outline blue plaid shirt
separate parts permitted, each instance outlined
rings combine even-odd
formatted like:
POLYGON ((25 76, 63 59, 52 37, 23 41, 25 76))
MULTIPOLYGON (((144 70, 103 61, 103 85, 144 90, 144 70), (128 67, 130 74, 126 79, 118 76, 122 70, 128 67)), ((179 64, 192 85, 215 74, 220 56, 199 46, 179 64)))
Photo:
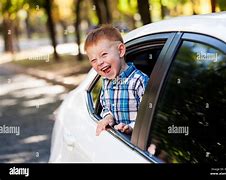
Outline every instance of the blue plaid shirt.
POLYGON ((103 78, 102 88, 101 92, 100 101, 103 108, 101 115, 103 119, 106 115, 111 114, 114 118, 117 124, 122 123, 128 124, 132 127, 134 127, 135 121, 137 114, 138 108, 145 90, 145 88, 147 84, 149 79, 147 75, 143 73, 139 70, 131 63, 130 63, 128 68, 119 75, 116 79, 110 80, 106 78, 103 78))

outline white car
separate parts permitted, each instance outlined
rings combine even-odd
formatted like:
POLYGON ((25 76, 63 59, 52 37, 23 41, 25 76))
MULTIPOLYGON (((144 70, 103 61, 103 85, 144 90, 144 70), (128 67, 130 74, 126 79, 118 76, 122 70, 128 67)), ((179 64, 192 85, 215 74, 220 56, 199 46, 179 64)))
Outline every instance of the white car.
POLYGON ((126 60, 134 63, 136 67, 151 77, 141 102, 132 136, 129 136, 119 132, 112 128, 108 131, 104 131, 98 136, 95 135, 97 123, 100 119, 101 106, 99 100, 99 96, 101 85, 101 78, 92 68, 86 78, 79 87, 69 93, 60 107, 57 115, 52 135, 51 154, 49 162, 88 162, 159 163, 201 163, 226 162, 226 12, 222 12, 213 14, 179 17, 150 24, 132 31, 125 35, 124 39, 127 49, 126 60))

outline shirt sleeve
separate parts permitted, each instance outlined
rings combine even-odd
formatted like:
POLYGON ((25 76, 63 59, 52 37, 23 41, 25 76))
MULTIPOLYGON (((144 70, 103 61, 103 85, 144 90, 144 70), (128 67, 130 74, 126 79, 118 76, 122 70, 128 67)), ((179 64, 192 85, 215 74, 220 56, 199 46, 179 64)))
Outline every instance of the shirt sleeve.
POLYGON ((133 121, 129 124, 128 125, 134 129, 135 121, 133 121))
MULTIPOLYGON (((142 99, 143 94, 144 94, 146 86, 147 86, 149 79, 147 75, 143 74, 144 75, 139 77, 141 78, 137 79, 135 86, 136 92, 136 98, 138 103, 138 107, 139 106, 142 99)), ((129 125, 130 127, 134 128, 135 122, 136 121, 131 121, 129 125)))
POLYGON ((137 94, 138 102, 140 103, 142 99, 142 97, 145 91, 145 89, 148 83, 149 79, 147 75, 143 75, 145 76, 140 76, 142 77, 138 79, 140 80, 137 80, 135 87, 137 94))
POLYGON ((105 96, 104 93, 105 93, 104 86, 104 80, 103 83, 100 96, 100 101, 102 108, 101 117, 103 118, 107 116, 109 114, 111 114, 113 117, 113 115, 108 107, 107 108, 105 96))

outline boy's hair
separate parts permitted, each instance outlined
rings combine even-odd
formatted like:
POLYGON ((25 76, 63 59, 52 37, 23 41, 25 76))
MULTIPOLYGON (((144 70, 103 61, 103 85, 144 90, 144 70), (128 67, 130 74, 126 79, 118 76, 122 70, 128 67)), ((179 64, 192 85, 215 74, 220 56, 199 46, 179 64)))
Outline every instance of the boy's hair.
POLYGON ((101 38, 105 38, 112 41, 121 41, 123 44, 123 39, 118 29, 108 24, 105 24, 100 27, 96 29, 95 29, 88 34, 86 39, 85 42, 84 48, 86 52, 87 47, 98 42, 101 38))

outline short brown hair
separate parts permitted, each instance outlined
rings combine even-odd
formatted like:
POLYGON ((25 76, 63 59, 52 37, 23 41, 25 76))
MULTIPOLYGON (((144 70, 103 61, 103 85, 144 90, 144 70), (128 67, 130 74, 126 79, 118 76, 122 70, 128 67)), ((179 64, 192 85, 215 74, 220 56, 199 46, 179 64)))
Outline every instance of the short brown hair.
POLYGON ((95 29, 88 34, 86 39, 85 42, 84 49, 86 50, 88 46, 98 42, 101 38, 106 38, 113 41, 121 41, 123 44, 123 39, 118 29, 108 24, 105 24, 100 27, 96 29, 95 29))

